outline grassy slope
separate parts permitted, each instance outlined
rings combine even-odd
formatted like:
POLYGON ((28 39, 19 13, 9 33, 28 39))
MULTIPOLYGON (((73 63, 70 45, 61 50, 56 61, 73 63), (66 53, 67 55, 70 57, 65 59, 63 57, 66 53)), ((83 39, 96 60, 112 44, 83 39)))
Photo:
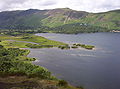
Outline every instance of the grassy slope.
POLYGON ((64 8, 60 9, 54 9, 48 12, 49 16, 48 17, 43 19, 42 21, 41 19, 42 25, 50 27, 54 27, 61 26, 65 24, 70 24, 79 22, 78 18, 79 18, 83 17, 79 14, 84 14, 85 15, 88 13, 86 12, 80 12, 67 8, 64 8))
POLYGON ((21 11, 23 10, 20 11, 11 11, 1 12, 0 15, 1 19, 0 17, 0 23, 1 27, 0 25, 1 28, 12 29, 17 29, 15 28, 20 29, 35 29, 39 27, 40 25, 41 27, 41 19, 43 19, 47 16, 45 14, 44 16, 44 11, 40 12, 42 11, 36 10, 38 11, 30 9, 28 10, 23 11, 25 10, 21 11))
POLYGON ((115 11, 117 12, 114 11, 110 11, 112 12, 100 13, 94 14, 90 14, 85 18, 81 19, 80 22, 87 23, 89 23, 95 26, 99 26, 108 28, 109 29, 120 29, 120 25, 119 20, 120 20, 120 16, 119 12, 115 11))
POLYGON ((63 87, 57 86, 58 82, 59 81, 53 80, 42 80, 38 78, 28 78, 24 76, 18 76, 20 77, 16 76, 9 76, 11 77, 1 78, 0 76, 0 86, 1 84, 0 89, 79 89, 81 88, 76 88, 72 86, 68 85, 67 87, 63 87))
POLYGON ((38 11, 34 10, 19 11, 7 12, 2 12, 0 13, 0 17, 3 17, 1 18, 0 19, 0 28, 13 29, 17 29, 21 30, 22 29, 26 30, 31 29, 38 29, 42 27, 40 26, 56 27, 61 26, 66 24, 81 23, 85 23, 89 24, 93 26, 96 26, 105 27, 109 29, 114 29, 119 30, 120 28, 120 20, 119 22, 120 16, 120 10, 116 10, 102 13, 89 13, 82 11, 78 11, 72 10, 68 8, 63 8, 59 9, 56 9, 43 11, 37 10, 38 11))
MULTIPOLYGON (((74 14, 73 13, 73 18, 69 17, 68 16, 69 15, 65 15, 63 14, 69 12, 65 10, 61 13, 54 13, 54 15, 52 15, 42 20, 43 25, 51 27, 55 27, 60 26, 65 24, 78 23, 85 23, 95 26, 105 27, 109 29, 120 29, 120 20, 119 22, 120 18, 120 12, 119 10, 106 12, 102 13, 90 13, 86 15, 85 11, 84 14, 85 15, 87 16, 84 17, 74 18, 74 14), (67 16, 69 18, 66 20, 67 16)), ((77 15, 79 15, 79 12, 77 12, 77 15)))

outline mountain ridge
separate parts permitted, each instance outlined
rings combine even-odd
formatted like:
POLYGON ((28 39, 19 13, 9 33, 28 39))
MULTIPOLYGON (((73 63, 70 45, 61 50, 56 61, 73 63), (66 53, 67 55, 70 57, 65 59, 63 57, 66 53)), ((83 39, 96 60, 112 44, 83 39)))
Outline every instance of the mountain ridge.
POLYGON ((10 11, 6 11, 0 12, 0 29, 25 29, 40 29, 42 27, 54 28, 56 27, 63 26, 67 24, 73 24, 78 23, 89 24, 89 26, 95 26, 112 30, 120 30, 120 9, 108 11, 108 12, 95 13, 91 13, 84 11, 78 11, 67 8, 56 8, 58 9, 42 10, 34 9, 22 10, 10 11))

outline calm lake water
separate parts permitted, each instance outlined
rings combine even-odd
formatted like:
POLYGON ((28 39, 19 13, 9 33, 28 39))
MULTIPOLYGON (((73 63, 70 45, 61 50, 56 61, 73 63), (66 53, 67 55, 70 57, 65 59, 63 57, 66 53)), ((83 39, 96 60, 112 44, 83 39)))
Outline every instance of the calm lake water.
POLYGON ((65 34, 44 33, 43 33, 38 33, 40 34, 35 34, 37 35, 45 37, 49 39, 69 43, 69 44, 74 43, 79 43, 88 44, 96 46, 96 49, 94 50, 88 50, 80 48, 80 49, 63 50, 55 48, 51 48, 47 49, 48 48, 40 49, 31 49, 30 48, 31 52, 29 55, 29 57, 36 57, 38 60, 34 62, 33 63, 37 65, 40 65, 47 68, 50 71, 57 77, 68 81, 70 83, 77 86, 81 85, 82 86, 86 89, 120 89, 120 33, 95 33, 71 35, 65 34))

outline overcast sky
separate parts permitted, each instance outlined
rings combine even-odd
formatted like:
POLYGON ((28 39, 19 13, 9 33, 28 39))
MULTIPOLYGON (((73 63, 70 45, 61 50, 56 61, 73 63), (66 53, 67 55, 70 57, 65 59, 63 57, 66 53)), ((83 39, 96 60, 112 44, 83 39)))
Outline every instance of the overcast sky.
POLYGON ((0 11, 13 10, 22 10, 31 9, 29 8, 34 9, 42 9, 40 10, 47 9, 62 8, 63 8, 67 7, 72 9, 81 11, 96 12, 102 12, 116 9, 120 9, 120 0, 0 0, 0 11))

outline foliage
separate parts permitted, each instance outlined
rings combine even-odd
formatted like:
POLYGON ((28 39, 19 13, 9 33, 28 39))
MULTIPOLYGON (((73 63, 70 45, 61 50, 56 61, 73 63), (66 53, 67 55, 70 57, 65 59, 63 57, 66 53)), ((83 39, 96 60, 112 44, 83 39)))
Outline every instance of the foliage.
POLYGON ((63 80, 59 80, 58 85, 59 86, 64 86, 64 87, 68 86, 68 85, 67 81, 63 80))
POLYGON ((105 28, 100 27, 96 26, 88 25, 90 24, 79 23, 75 23, 73 24, 68 24, 57 27, 53 28, 53 30, 52 31, 57 33, 61 33, 74 34, 83 33, 87 33, 94 32, 92 33, 96 32, 99 32, 110 31, 105 28))
POLYGON ((78 48, 79 46, 86 49, 91 50, 96 47, 92 45, 79 44, 73 44, 72 48, 78 48))
POLYGON ((3 45, 0 45, 0 48, 3 48, 3 45))
POLYGON ((79 86, 76 88, 83 89, 85 88, 83 86, 79 86))
POLYGON ((51 79, 51 73, 46 69, 42 67, 35 65, 31 64, 30 60, 31 61, 35 61, 37 59, 33 58, 28 58, 23 56, 26 56, 28 54, 28 50, 21 49, 17 48, 12 48, 4 49, 6 48, 1 48, 0 51, 0 74, 1 76, 16 75, 20 76, 25 75, 29 77, 38 77, 44 79, 51 79), (22 59, 25 58, 27 59, 22 59))
POLYGON ((70 48, 78 48, 78 46, 73 46, 70 48))
POLYGON ((60 45, 62 46, 58 46, 58 48, 63 49, 70 49, 70 46, 68 45, 60 45))
POLYGON ((94 48, 94 46, 90 45, 85 45, 83 44, 80 46, 86 49, 89 49, 90 50, 94 48))

